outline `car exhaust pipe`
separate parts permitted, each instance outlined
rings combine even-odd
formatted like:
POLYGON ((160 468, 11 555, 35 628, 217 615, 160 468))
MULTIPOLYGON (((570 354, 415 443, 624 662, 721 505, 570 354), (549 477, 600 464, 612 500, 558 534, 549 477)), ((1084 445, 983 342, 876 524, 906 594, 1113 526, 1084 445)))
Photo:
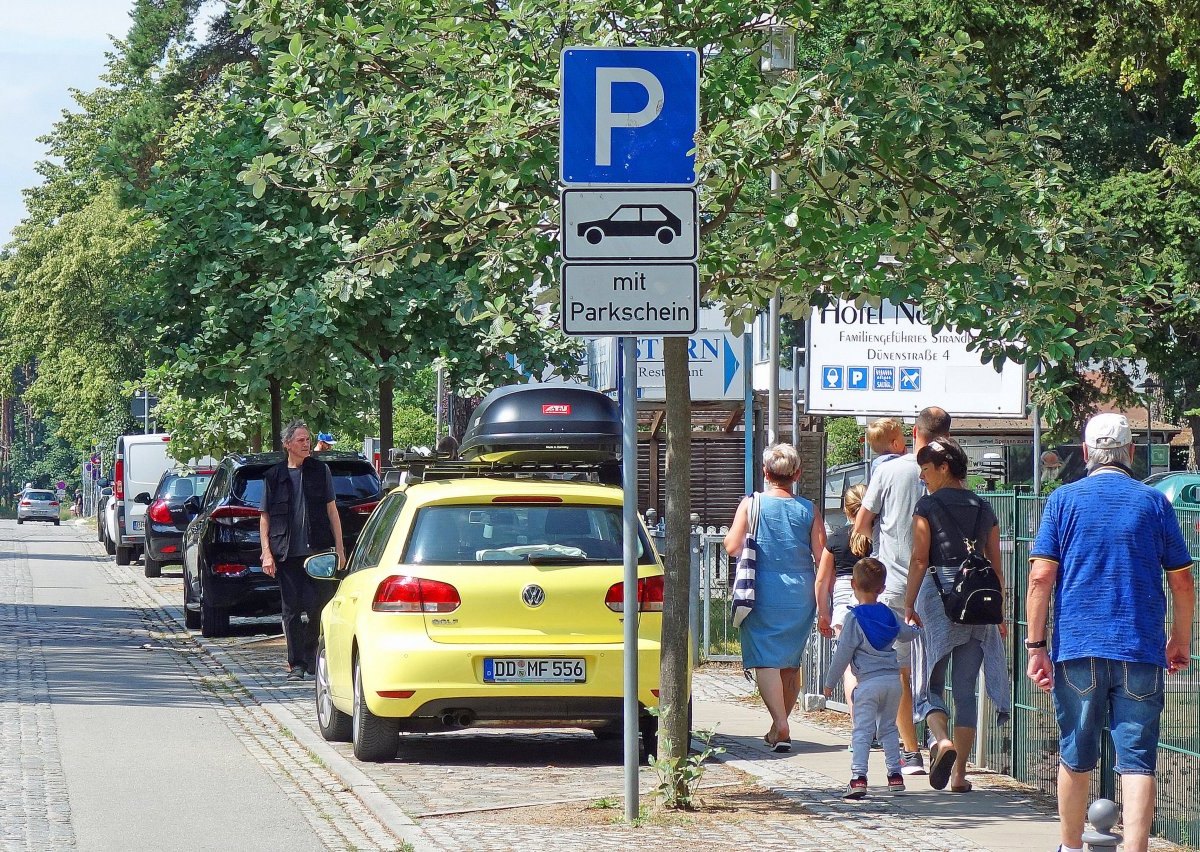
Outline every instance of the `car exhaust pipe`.
POLYGON ((444 712, 439 716, 439 720, 444 727, 451 728, 469 727, 473 722, 475 718, 475 714, 469 710, 449 710, 444 712))

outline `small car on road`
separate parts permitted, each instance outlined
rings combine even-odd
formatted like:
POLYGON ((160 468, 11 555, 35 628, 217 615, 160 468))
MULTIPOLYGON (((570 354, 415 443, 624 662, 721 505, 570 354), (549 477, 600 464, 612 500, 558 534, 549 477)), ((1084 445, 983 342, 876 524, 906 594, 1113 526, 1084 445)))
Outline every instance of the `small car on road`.
MULTIPOLYGON (((284 459, 283 453, 228 455, 217 467, 203 497, 190 497, 183 503, 190 519, 183 537, 183 594, 185 625, 209 638, 228 634, 231 616, 266 616, 279 614, 281 605, 278 581, 262 572, 259 530, 259 512, 264 486, 263 478, 268 468, 284 459)), ((371 512, 382 497, 382 486, 373 465, 353 453, 324 452, 313 455, 330 466, 346 551, 350 551, 371 512)))
POLYGON ((320 731, 328 741, 351 741, 357 759, 382 762, 396 757, 401 731, 422 732, 473 726, 591 728, 600 739, 620 739, 623 704, 623 621, 632 616, 638 623, 640 733, 648 755, 656 748, 659 656, 664 586, 663 569, 642 526, 638 528, 637 601, 626 607, 623 595, 622 489, 610 478, 621 434, 614 403, 602 394, 583 388, 546 385, 494 390, 477 409, 463 443, 462 460, 435 459, 410 464, 411 477, 385 497, 368 522, 344 572, 337 574, 333 555, 311 557, 305 566, 311 576, 338 583, 332 602, 323 609, 316 677, 316 708, 320 731))
POLYGON ((56 526, 60 524, 60 504, 54 491, 35 489, 27 489, 21 494, 17 508, 17 523, 22 524, 26 521, 43 521, 52 522, 56 526))
POLYGON ((182 564, 182 537, 190 520, 185 504, 189 498, 202 498, 214 473, 212 469, 196 469, 182 467, 164 471, 153 493, 141 492, 134 497, 134 502, 147 506, 144 526, 143 567, 146 578, 160 577, 163 564, 182 564))

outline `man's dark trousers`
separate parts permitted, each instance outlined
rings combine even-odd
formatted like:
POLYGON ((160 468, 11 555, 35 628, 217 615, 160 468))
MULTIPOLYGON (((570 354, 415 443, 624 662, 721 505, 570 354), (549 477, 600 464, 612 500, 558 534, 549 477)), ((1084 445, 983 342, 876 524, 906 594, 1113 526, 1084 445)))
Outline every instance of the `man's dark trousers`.
POLYGON ((316 581, 307 575, 304 569, 304 562, 307 557, 289 557, 278 564, 277 577, 280 587, 282 606, 281 610, 283 629, 286 641, 289 668, 302 665, 310 673, 316 670, 316 651, 320 627, 319 621, 321 608, 324 602, 316 581), (306 612, 308 623, 304 623, 302 616, 306 612))

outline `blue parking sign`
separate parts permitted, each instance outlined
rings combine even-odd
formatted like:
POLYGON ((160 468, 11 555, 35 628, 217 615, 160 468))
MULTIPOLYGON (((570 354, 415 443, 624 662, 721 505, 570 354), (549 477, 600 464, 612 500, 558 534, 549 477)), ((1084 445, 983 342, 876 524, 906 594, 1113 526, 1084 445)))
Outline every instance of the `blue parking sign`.
POLYGON ((610 48, 568 47, 561 52, 561 181, 566 184, 633 184, 690 186, 696 184, 694 141, 699 119, 699 53, 693 48, 610 48))
POLYGON ((851 390, 866 390, 868 386, 868 368, 864 366, 852 366, 847 368, 847 388, 851 390))

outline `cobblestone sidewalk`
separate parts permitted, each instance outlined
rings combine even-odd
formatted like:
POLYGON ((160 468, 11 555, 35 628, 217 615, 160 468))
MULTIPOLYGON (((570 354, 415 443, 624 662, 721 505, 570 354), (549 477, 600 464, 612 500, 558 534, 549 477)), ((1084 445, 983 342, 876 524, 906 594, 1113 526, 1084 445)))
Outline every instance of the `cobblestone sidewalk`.
MULTIPOLYGON (((703 794, 719 802, 717 811, 679 819, 651 818, 634 827, 620 822, 621 750, 581 730, 503 731, 480 729, 403 737, 398 760, 388 764, 359 764, 346 744, 324 743, 316 729, 311 681, 298 684, 285 680, 284 652, 277 621, 239 624, 233 637, 210 641, 183 630, 179 570, 168 567, 161 579, 145 580, 138 565, 120 569, 103 559, 115 582, 134 582, 146 605, 168 620, 157 641, 201 652, 183 655, 207 660, 239 687, 230 714, 268 714, 294 738, 295 762, 314 764, 312 768, 289 767, 279 771, 311 775, 310 785, 335 797, 348 815, 367 811, 418 850, 630 850, 656 846, 718 850, 842 850, 972 850, 986 849, 905 808, 903 796, 874 796, 859 804, 840 800, 843 780, 766 755, 758 738, 719 733, 714 742, 727 750, 705 773, 703 794), (340 796, 357 797, 359 811, 340 796)), ((719 713, 745 711, 755 688, 733 668, 698 671, 694 684, 695 700, 716 705, 719 713)), ((378 837, 365 837, 361 847, 346 835, 327 839, 331 849, 372 848, 378 837)), ((650 800, 656 777, 645 767, 639 775, 645 802, 650 800)), ((248 734, 252 748, 276 749, 248 734)))

